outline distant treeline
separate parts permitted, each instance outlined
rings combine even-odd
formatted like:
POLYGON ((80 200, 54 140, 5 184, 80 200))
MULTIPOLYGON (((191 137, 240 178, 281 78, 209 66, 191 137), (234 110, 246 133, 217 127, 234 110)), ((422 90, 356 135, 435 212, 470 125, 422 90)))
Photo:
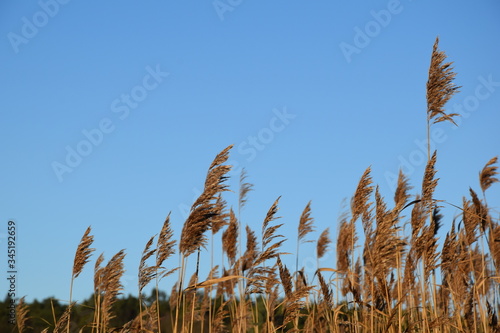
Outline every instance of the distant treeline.
MULTIPOLYGON (((31 303, 25 303, 28 310, 28 318, 23 329, 23 333, 53 332, 55 328, 55 324, 63 315, 68 306, 66 302, 49 297, 40 301, 36 299, 31 303)), ((126 296, 118 297, 111 310, 114 315, 110 320, 109 327, 113 327, 112 331, 125 329, 124 326, 140 316, 139 298, 130 294, 126 296)), ((95 305, 93 293, 89 298, 74 305, 71 315, 70 333, 85 332, 96 332, 92 328, 95 312, 95 305)), ((170 299, 165 292, 160 290, 158 296, 160 310, 161 332, 174 332, 173 319, 170 299)), ((10 322, 9 314, 11 299, 7 295, 0 303, 0 332, 4 333, 11 332, 18 332, 17 326, 10 322)), ((209 321, 208 312, 202 315, 204 324, 202 329, 199 315, 193 329, 197 332, 209 332, 209 321)), ((152 289, 150 296, 142 295, 142 301, 146 307, 151 307, 156 301, 156 289, 152 289)), ((253 305, 262 316, 267 311, 260 296, 253 305)), ((274 315, 273 322, 283 323, 283 310, 280 306, 274 315)), ((213 309, 219 309, 222 303, 221 299, 213 299, 213 309)), ((199 303, 203 302, 204 293, 198 292, 197 297, 199 303)), ((230 310, 226 302, 224 306, 225 311, 230 310)), ((225 324, 230 325, 229 318, 225 324)), ((66 332, 65 327, 62 331, 66 332)))
MULTIPOLYGON (((54 320, 59 319, 66 309, 68 304, 53 298, 49 297, 39 301, 35 299, 32 303, 26 303, 29 311, 29 318, 26 323, 27 328, 23 332, 41 332, 48 327, 50 333, 54 328, 54 320)), ((137 317, 139 313, 139 301, 137 297, 129 294, 130 295, 119 297, 113 306, 113 310, 115 317, 111 319, 110 323, 112 327, 119 327, 137 317)), ((71 313, 71 332, 79 332, 82 327, 84 332, 92 332, 91 327, 85 327, 93 322, 94 310, 94 294, 87 299, 78 303, 73 309, 71 313)), ((10 299, 6 296, 0 304, 0 332, 17 332, 17 328, 9 322, 9 309, 10 299)), ((170 313, 170 308, 166 293, 159 290, 159 297, 160 307, 166 313, 170 313)), ((143 298, 146 304, 150 304, 156 300, 156 292, 154 289, 151 295, 143 298)), ((162 318, 165 322, 166 327, 168 318, 162 318)))

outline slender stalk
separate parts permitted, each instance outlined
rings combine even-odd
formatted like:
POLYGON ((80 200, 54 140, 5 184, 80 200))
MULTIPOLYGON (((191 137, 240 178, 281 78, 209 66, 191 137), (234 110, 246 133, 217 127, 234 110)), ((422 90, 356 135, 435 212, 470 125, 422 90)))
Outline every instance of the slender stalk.
MULTIPOLYGON (((72 293, 73 289, 74 275, 73 275, 71 279, 70 288, 69 305, 67 306, 71 307, 72 301, 72 293)), ((67 333, 70 333, 70 318, 68 318, 67 331, 67 333)), ((69 314, 70 315, 71 313, 71 308, 69 314)))
POLYGON ((155 287, 156 305, 157 303, 156 309, 156 313, 158 325, 158 332, 161 333, 161 324, 160 311, 159 292, 159 280, 158 273, 156 273, 155 282, 155 287))
POLYGON ((197 259, 196 269, 195 278, 194 298, 192 302, 191 317, 190 328, 190 332, 193 332, 194 319, 195 307, 197 291, 196 286, 198 281, 199 271, 200 251, 201 253, 200 248, 198 248, 197 259))
POLYGON ((183 292, 183 283, 185 272, 185 262, 186 258, 185 257, 181 252, 180 257, 180 265, 179 278, 179 282, 177 300, 177 304, 175 313, 174 324, 174 333, 178 332, 179 310, 183 297, 184 293, 183 292))

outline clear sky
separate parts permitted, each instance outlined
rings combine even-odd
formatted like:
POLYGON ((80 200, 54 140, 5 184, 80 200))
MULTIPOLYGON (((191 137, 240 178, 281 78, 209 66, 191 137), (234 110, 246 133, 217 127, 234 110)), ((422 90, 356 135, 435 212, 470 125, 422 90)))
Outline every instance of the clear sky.
MULTIPOLYGON (((254 186, 242 215, 243 222, 258 231, 269 207, 281 195, 279 216, 287 239, 283 249, 294 254, 298 217, 310 199, 317 232, 308 237, 315 240, 326 226, 336 238, 337 222, 344 199, 351 197, 364 170, 371 165, 373 179, 392 206, 393 178, 402 167, 418 193, 423 172, 426 129, 426 83, 431 51, 436 37, 454 65, 461 91, 448 104, 448 112, 462 113, 458 129, 447 123, 434 126, 433 140, 438 151, 437 169, 440 180, 435 197, 460 205, 470 186, 479 192, 478 173, 489 159, 500 154, 500 3, 496 1, 255 1, 235 0, 173 1, 84 1, 42 0, 38 1, 3 1, 0 5, 0 104, 1 110, 0 222, 2 275, 7 276, 7 221, 14 220, 17 225, 17 295, 31 299, 52 296, 67 301, 75 248, 88 225, 93 227, 95 256, 75 283, 74 299, 81 300, 91 295, 94 259, 103 252, 107 260, 122 248, 126 249, 124 292, 137 295, 137 270, 142 249, 151 236, 158 233, 169 211, 177 240, 189 207, 203 186, 207 169, 217 152, 234 143, 230 161, 235 167, 226 200, 235 205, 238 171, 245 167, 254 186)), ((487 192, 489 205, 500 211, 500 184, 487 192)), ((315 245, 303 245, 300 261, 311 265, 315 245)), ((444 231, 458 210, 446 207, 444 231)), ((334 267, 334 251, 330 252, 321 266, 334 267)), ((159 286, 169 292, 175 278, 159 286)), ((166 262, 171 268, 178 264, 177 255, 166 262)), ((7 293, 6 278, 1 278, 1 293, 7 293)), ((284 259, 291 267, 295 261, 293 254, 284 259)), ((204 251, 202 261, 206 263, 209 257, 204 251)))

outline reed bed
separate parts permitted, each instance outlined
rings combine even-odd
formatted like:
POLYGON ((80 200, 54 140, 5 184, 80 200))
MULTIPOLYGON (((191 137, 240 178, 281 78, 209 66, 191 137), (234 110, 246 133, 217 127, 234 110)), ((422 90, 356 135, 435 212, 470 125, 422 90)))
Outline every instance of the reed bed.
MULTIPOLYGON (((80 305, 71 303, 63 314, 45 331, 120 332, 436 332, 500 332, 498 323, 500 264, 500 223, 497 212, 491 209, 486 200, 488 189, 498 181, 498 158, 493 156, 479 173, 480 195, 471 188, 461 203, 459 216, 448 218, 449 229, 443 242, 438 243, 437 232, 445 223, 439 209, 448 203, 433 196, 438 183, 436 164, 439 156, 428 147, 428 158, 419 193, 414 193, 407 176, 400 172, 392 203, 384 198, 373 181, 370 167, 363 173, 351 199, 349 209, 340 218, 337 226, 329 226, 313 239, 316 229, 311 202, 307 203, 297 222, 296 254, 284 253, 282 248, 287 239, 280 234, 283 226, 278 215, 280 197, 271 204, 260 227, 244 225, 241 220, 241 214, 252 186, 243 171, 240 180, 238 207, 236 214, 223 199, 231 166, 226 164, 231 146, 219 153, 209 167, 203 192, 193 205, 177 244, 170 226, 170 214, 166 219, 158 235, 150 238, 145 247, 138 270, 138 314, 136 318, 119 326, 112 326, 113 305, 122 289, 120 279, 124 271, 123 265, 124 251, 119 252, 106 263, 102 254, 95 262, 93 320, 83 327, 70 328, 71 311, 80 305), (318 269, 310 275, 299 264, 301 244, 315 242, 318 269), (200 251, 209 251, 211 255, 210 271, 207 277, 199 277, 200 251), (154 281, 156 288, 156 302, 146 302, 141 296, 144 288, 154 281), (213 259, 214 235, 221 231, 223 259, 213 259), (336 261, 329 267, 319 267, 320 259, 335 247, 336 261), (158 292, 162 288, 172 288, 167 306, 160 304, 158 292), (178 274, 178 281, 172 286, 163 286, 160 281, 170 274, 178 274), (292 270, 283 263, 282 256, 294 256, 296 260, 292 270), (187 259, 197 264, 193 276, 186 276, 187 259), (330 228, 338 228, 337 246, 332 246, 330 228)), ((439 51, 437 38, 432 50, 427 87, 427 134, 433 124, 441 122, 455 123, 453 119, 459 115, 445 113, 445 104, 460 88, 454 85, 455 74, 443 51, 439 51)), ((77 248, 71 286, 91 257, 93 237, 89 226, 77 248)), ((18 306, 18 332, 27 331, 28 308, 21 299, 18 306)))

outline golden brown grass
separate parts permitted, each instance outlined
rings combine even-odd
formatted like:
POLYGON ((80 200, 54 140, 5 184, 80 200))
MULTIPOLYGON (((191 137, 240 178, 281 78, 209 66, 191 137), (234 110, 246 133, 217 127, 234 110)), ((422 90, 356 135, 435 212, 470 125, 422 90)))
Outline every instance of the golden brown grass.
POLYGON ((28 316, 29 310, 27 305, 25 302, 25 298, 24 296, 19 299, 17 306, 16 304, 16 312, 15 310, 16 319, 15 319, 18 332, 18 333, 22 333, 25 329, 31 328, 27 326, 27 322, 29 318, 29 314, 28 316))
MULTIPOLYGON (((351 199, 349 210, 340 217, 337 226, 336 267, 319 267, 319 262, 330 250, 330 226, 326 227, 316 239, 316 270, 299 266, 299 249, 316 231, 310 201, 298 218, 296 254, 285 253, 282 248, 286 240, 281 233, 283 223, 277 223, 280 197, 275 200, 264 216, 259 237, 254 228, 246 224, 244 234, 241 213, 253 185, 247 182, 247 172, 241 172, 237 215, 222 197, 227 190, 227 174, 231 167, 226 164, 231 146, 219 153, 208 169, 203 192, 193 205, 182 229, 179 242, 179 266, 166 264, 167 259, 174 255, 176 244, 168 215, 161 229, 154 248, 154 235, 146 244, 139 265, 139 316, 120 327, 112 327, 113 306, 122 288, 120 281, 123 271, 124 250, 120 251, 103 267, 104 256, 97 257, 94 270, 94 320, 83 328, 82 332, 286 332, 489 332, 500 332, 498 325, 500 268, 500 222, 486 202, 486 192, 498 179, 498 158, 489 160, 479 174, 479 186, 483 195, 481 199, 471 187, 461 206, 461 213, 445 225, 451 225, 441 246, 437 232, 448 218, 439 212, 445 201, 436 199, 438 152, 431 154, 429 143, 427 164, 422 179, 420 193, 413 193, 409 178, 400 171, 392 208, 373 181, 370 166, 364 171, 351 199), (217 242, 213 239, 221 229, 222 258, 216 262, 211 251, 210 271, 204 282, 199 279, 200 254, 208 243, 207 232, 211 232, 211 247, 217 242), (179 274, 178 281, 172 286, 168 306, 160 307, 158 289, 171 287, 160 285, 162 279, 177 270, 179 274), (148 304, 141 298, 142 291, 154 278, 156 282, 156 301, 148 304), (187 259, 194 253, 198 254, 194 273, 185 287, 187 259), (295 255, 295 272, 284 265, 285 256, 295 255), (168 316, 171 321, 160 327, 161 319, 168 316)), ((427 132, 432 124, 447 121, 454 123, 455 114, 447 114, 443 106, 459 89, 453 83, 455 74, 436 40, 432 52, 427 85, 427 132)), ((76 251, 71 286, 90 259, 93 238, 88 227, 76 251)), ((55 333, 69 327, 71 309, 77 305, 71 303, 61 317, 53 320, 55 333)), ((21 300, 18 306, 18 332, 26 328, 27 309, 21 300)))
MULTIPOLYGON (((139 297, 139 316, 118 328, 109 326, 113 317, 113 305, 121 291, 124 251, 120 251, 103 267, 104 256, 97 257, 94 272, 95 296, 94 321, 82 328, 84 332, 156 332, 163 331, 186 332, 241 332, 243 328, 255 332, 450 332, 498 332, 498 309, 500 304, 495 292, 499 286, 498 270, 500 259, 500 222, 474 190, 469 189, 469 198, 464 198, 458 225, 453 221, 440 250, 436 233, 444 220, 433 194, 437 185, 435 165, 438 157, 434 152, 424 172, 421 193, 412 195, 408 179, 401 172, 394 198, 394 206, 390 208, 372 181, 369 167, 363 174, 351 200, 351 210, 340 218, 337 245, 337 264, 335 268, 318 268, 310 277, 303 267, 291 273, 280 257, 288 255, 280 249, 286 240, 279 232, 283 224, 276 223, 280 197, 271 206, 263 219, 260 242, 253 229, 246 225, 246 252, 238 253, 239 226, 233 210, 228 211, 229 224, 223 221, 222 246, 225 257, 221 260, 222 276, 217 275, 219 265, 212 266, 206 280, 200 281, 196 270, 186 287, 181 287, 182 273, 172 289, 169 314, 173 321, 166 326, 160 327, 161 318, 167 315, 158 301, 147 304, 139 297), (246 281, 243 299, 236 291, 239 281, 246 281), (409 218, 401 215, 409 205, 413 206, 409 218), (364 233, 364 243, 359 243, 358 228, 364 233), (405 236, 405 224, 412 226, 405 236), (217 295, 211 294, 212 288, 217 288, 217 295)), ((151 237, 145 246, 139 265, 139 294, 155 278, 157 288, 163 278, 179 267, 164 267, 165 261, 175 253, 169 214, 162 226, 154 248, 155 236, 151 237), (147 263, 154 258, 153 266, 147 263)), ((89 260, 92 240, 89 227, 78 247, 73 276, 77 277, 89 260)), ((298 220, 297 244, 305 243, 307 234, 314 233, 312 211, 308 203, 298 220)), ((479 184, 485 192, 494 182, 497 159, 488 162, 480 175, 479 184), (484 182, 489 176, 490 186, 484 187, 484 182)), ((330 237, 328 227, 319 235, 316 245, 316 259, 320 259, 329 251, 330 237)), ((69 327, 71 309, 79 305, 71 304, 63 314, 54 321, 54 332, 61 332, 69 327)), ((27 307, 21 301, 18 308, 18 331, 26 330, 27 307)), ((216 192, 205 205, 213 207, 223 201, 216 192)), ((206 223, 217 219, 212 213, 206 223)))
POLYGON ((94 249, 90 247, 93 242, 93 237, 90 233, 92 228, 89 226, 82 237, 77 249, 74 260, 73 269, 71 280, 69 302, 70 306, 68 308, 68 317, 66 331, 69 333, 70 331, 70 319, 71 313, 72 295, 74 280, 79 276, 82 271, 84 266, 87 264, 94 249))
POLYGON ((329 245, 331 241, 329 234, 329 228, 326 228, 320 235, 317 242, 317 246, 316 250, 317 258, 318 260, 322 258, 324 256, 328 249, 329 245))
POLYGON ((495 177, 499 173, 497 172, 498 168, 496 165, 497 161, 498 163, 498 158, 496 157, 491 158, 480 173, 480 185, 484 195, 484 193, 493 183, 498 182, 499 182, 499 179, 495 177))

